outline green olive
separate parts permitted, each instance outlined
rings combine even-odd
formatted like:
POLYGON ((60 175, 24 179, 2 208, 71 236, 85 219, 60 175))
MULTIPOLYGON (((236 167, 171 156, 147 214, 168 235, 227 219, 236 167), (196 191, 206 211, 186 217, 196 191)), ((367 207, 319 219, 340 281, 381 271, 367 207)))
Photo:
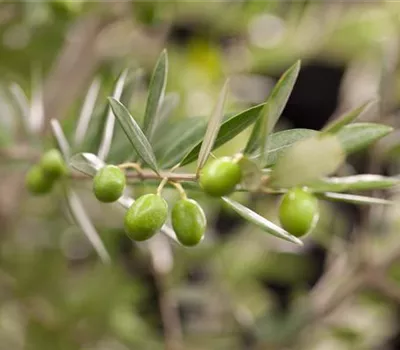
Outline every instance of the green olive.
POLYGON ((121 169, 116 166, 112 165, 107 165, 98 171, 94 178, 93 185, 93 190, 96 197, 99 201, 107 203, 113 202, 119 199, 123 193, 126 183, 125 174, 121 169))
POLYGON ((212 196, 219 197, 230 194, 241 180, 242 174, 240 166, 229 157, 225 157, 216 159, 207 164, 200 172, 199 181, 201 187, 206 193, 212 196))
POLYGON ((66 174, 67 169, 63 158, 60 152, 56 149, 53 149, 46 152, 42 157, 40 161, 40 165, 47 176, 56 179, 66 174))
POLYGON ((301 237, 311 231, 315 226, 319 217, 319 210, 317 198, 306 190, 299 188, 294 188, 289 191, 283 196, 279 211, 279 217, 282 227, 291 234, 297 237, 301 237))
POLYGON ((171 213, 172 225, 178 239, 183 245, 190 246, 196 246, 201 240, 203 238, 206 226, 206 218, 203 210, 197 202, 191 199, 180 199, 174 206, 171 213))
POLYGON ((166 201, 161 196, 154 194, 147 194, 138 198, 126 212, 124 223, 125 231, 131 239, 138 241, 143 241, 152 237, 155 233, 161 229, 167 218, 168 214, 168 206, 166 201))
POLYGON ((53 185, 53 181, 51 178, 47 177, 42 168, 38 165, 34 165, 27 173, 25 179, 25 183, 28 190, 33 194, 38 195, 45 194, 51 191, 53 185))

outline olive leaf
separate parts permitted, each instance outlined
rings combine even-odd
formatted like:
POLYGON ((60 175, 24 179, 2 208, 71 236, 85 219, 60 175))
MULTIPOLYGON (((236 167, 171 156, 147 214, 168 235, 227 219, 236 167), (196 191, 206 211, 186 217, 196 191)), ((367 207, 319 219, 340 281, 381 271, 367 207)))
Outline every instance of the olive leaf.
POLYGON ((373 101, 369 101, 356 108, 351 111, 344 114, 331 122, 324 127, 321 131, 321 132, 326 133, 336 133, 340 130, 346 125, 351 123, 355 120, 362 114, 369 109, 378 101, 374 100, 373 101))
MULTIPOLYGON (((115 117, 110 107, 108 111, 103 131, 102 139, 99 147, 98 154, 99 158, 105 160, 110 150, 114 133, 115 117)), ((125 82, 128 73, 127 69, 121 73, 118 79, 114 89, 113 96, 116 99, 120 99, 122 94, 125 82)))
POLYGON ((76 223, 82 230, 85 235, 103 262, 107 264, 111 262, 111 258, 104 245, 100 237, 90 219, 80 199, 76 193, 72 189, 66 190, 66 195, 68 206, 73 217, 76 223))
POLYGON ((12 104, 16 107, 18 111, 17 116, 19 117, 19 121, 25 133, 27 134, 31 133, 29 119, 29 102, 28 98, 26 94, 20 85, 14 82, 10 84, 10 85, 8 90, 11 96, 11 100, 12 104))
MULTIPOLYGON (((259 147, 259 141, 260 131, 262 127, 262 119, 261 117, 263 113, 265 106, 264 107, 260 112, 260 117, 253 126, 252 131, 245 147, 242 153, 246 155, 252 155, 259 147)), ((260 152, 259 151, 258 156, 259 157, 260 156, 260 152)))
POLYGON ((264 164, 268 156, 269 140, 269 135, 273 130, 286 105, 287 102, 292 91, 300 70, 300 61, 298 61, 288 69, 282 76, 272 91, 261 113, 260 138, 259 142, 260 146, 259 164, 264 164))
POLYGON ((221 91, 216 104, 211 115, 201 147, 199 152, 197 164, 197 173, 203 167, 206 162, 213 147, 219 131, 224 114, 223 115, 225 102, 227 98, 228 88, 228 79, 224 85, 221 91))
POLYGON ((120 98, 119 99, 121 103, 129 108, 132 102, 133 96, 134 98, 135 93, 137 93, 143 78, 144 74, 144 73, 143 69, 139 68, 132 73, 133 74, 128 74, 123 91, 120 98))
POLYGON ((32 74, 32 96, 29 111, 28 123, 30 128, 29 128, 32 133, 37 133, 42 129, 44 121, 45 121, 44 116, 43 93, 42 73, 36 66, 32 74))
POLYGON ((63 156, 67 162, 70 157, 71 152, 70 150, 70 146, 58 120, 56 119, 51 119, 50 122, 51 129, 54 136, 56 140, 58 147, 60 150, 63 156))
POLYGON ((178 93, 171 92, 171 93, 166 94, 164 99, 163 100, 159 110, 159 116, 158 114, 159 121, 159 125, 160 125, 166 121, 170 117, 172 113, 178 106, 180 101, 180 97, 178 93))
POLYGON ((69 165, 76 170, 80 172, 89 176, 94 177, 99 169, 103 167, 106 164, 102 161, 95 155, 91 153, 79 153, 73 155, 69 160, 69 165))
POLYGON ((328 192, 318 194, 319 198, 330 200, 344 202, 361 205, 362 204, 370 205, 373 204, 377 204, 390 205, 394 204, 394 202, 389 200, 379 198, 364 196, 350 194, 338 193, 328 192))
POLYGON ((287 188, 307 183, 311 181, 335 172, 345 159, 345 154, 339 141, 334 135, 324 135, 326 136, 311 137, 293 144, 277 161, 271 175, 269 185, 273 187, 287 188))
MULTIPOLYGON (((213 147, 211 151, 221 146, 232 139, 252 124, 257 121, 260 116, 260 110, 263 108, 264 104, 260 104, 234 115, 223 121, 219 131, 213 147)), ((190 163, 196 160, 198 156, 202 143, 201 137, 197 142, 180 162, 182 166, 190 163)))
POLYGON ((371 174, 362 174, 358 175, 343 177, 332 177, 319 179, 316 181, 306 185, 314 192, 332 192, 355 191, 359 191, 379 189, 392 188, 392 187, 400 184, 400 179, 393 177, 388 177, 379 175, 371 174))
POLYGON ((205 119, 198 117, 187 118, 169 124, 164 133, 164 135, 154 147, 157 158, 161 167, 164 168, 168 168, 178 164, 188 151, 194 147, 203 136, 206 126, 205 119))
POLYGON ((355 123, 344 126, 341 130, 339 130, 336 135, 341 142, 343 147, 347 154, 349 154, 360 150, 366 147, 374 142, 390 133, 394 129, 391 127, 386 125, 373 123, 355 123))
POLYGON ((302 241, 296 237, 290 234, 282 228, 273 223, 245 206, 231 199, 226 197, 222 197, 222 200, 232 209, 242 217, 246 220, 259 227, 264 231, 269 233, 277 237, 285 240, 299 245, 303 245, 302 241))
MULTIPOLYGON (((295 143, 301 140, 309 138, 317 134, 319 132, 309 129, 290 129, 271 134, 270 139, 268 154, 265 165, 264 163, 262 167, 268 167, 274 165, 279 157, 283 155, 287 149, 288 149, 295 143)), ((248 157, 254 160, 259 157, 259 153, 256 153, 248 157)))
POLYGON ((88 90, 83 103, 75 131, 74 140, 74 146, 78 146, 82 143, 85 138, 86 133, 88 129, 89 123, 94 111, 96 101, 100 90, 101 84, 100 78, 96 77, 92 82, 88 90))
POLYGON ((111 108, 129 140, 137 153, 148 166, 154 171, 158 174, 158 167, 154 153, 152 148, 149 142, 137 123, 130 114, 126 107, 117 100, 109 96, 109 101, 111 108))
POLYGON ((159 58, 153 71, 152 77, 150 83, 149 90, 144 117, 143 124, 143 132, 149 140, 152 140, 155 129, 157 123, 158 115, 159 110, 164 97, 167 82, 168 66, 168 60, 167 51, 163 50, 159 58))

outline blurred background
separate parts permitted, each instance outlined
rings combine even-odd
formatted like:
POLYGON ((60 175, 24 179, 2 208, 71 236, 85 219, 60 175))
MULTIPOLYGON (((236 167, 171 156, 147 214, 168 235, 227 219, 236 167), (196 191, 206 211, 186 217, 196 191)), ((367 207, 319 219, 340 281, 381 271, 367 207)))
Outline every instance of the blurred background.
MULTIPOLYGON (((399 207, 358 207, 348 204, 321 202, 322 215, 315 232, 306 239, 304 247, 297 247, 272 237, 249 225, 217 201, 196 193, 191 194, 203 205, 209 222, 206 240, 199 247, 186 249, 169 242, 154 240, 155 255, 132 243, 123 233, 121 209, 110 205, 101 205, 95 200, 88 182, 72 183, 79 200, 71 204, 90 219, 89 228, 97 231, 111 255, 112 264, 102 264, 59 187, 49 196, 37 198, 29 195, 23 187, 24 173, 43 151, 55 144, 47 124, 50 118, 58 119, 69 140, 73 139, 82 104, 88 91, 98 95, 89 131, 75 151, 97 152, 106 118, 103 111, 118 76, 124 68, 134 68, 136 82, 128 108, 138 116, 143 115, 151 72, 161 51, 167 47, 169 58, 167 96, 171 100, 172 120, 209 115, 226 77, 231 77, 228 111, 237 111, 263 102, 281 74, 299 58, 303 62, 299 77, 277 129, 296 128, 319 129, 335 116, 379 96, 379 103, 362 116, 362 120, 385 123, 396 128, 399 123, 400 87, 399 53, 400 33, 400 3, 391 1, 266 1, 252 0, 198 1, 0 1, 0 349, 64 350, 191 349, 319 349, 400 349, 400 266, 395 258, 373 283, 357 283, 358 271, 343 282, 359 246, 366 248, 365 257, 379 259, 398 247, 399 207)), ((369 173, 395 175, 399 172, 400 134, 396 131, 373 147, 350 158, 342 174, 369 173)), ((239 194, 234 198, 276 221, 276 205, 280 197, 239 194)), ((108 162, 119 163, 130 154, 131 149, 121 130, 117 129, 108 162)), ((218 150, 217 155, 234 154, 250 135, 247 130, 218 150)), ((168 199, 177 194, 167 192, 168 199)))

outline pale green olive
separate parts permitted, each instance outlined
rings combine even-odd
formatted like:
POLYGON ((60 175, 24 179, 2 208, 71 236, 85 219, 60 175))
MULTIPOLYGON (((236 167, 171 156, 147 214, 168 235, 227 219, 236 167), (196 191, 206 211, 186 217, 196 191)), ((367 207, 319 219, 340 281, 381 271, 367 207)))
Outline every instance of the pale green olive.
POLYGON ((39 195, 45 194, 51 191, 53 185, 53 181, 51 178, 47 177, 42 168, 38 165, 34 165, 27 173, 25 179, 25 184, 27 188, 32 194, 39 195))
POLYGON ((124 223, 125 231, 131 239, 138 241, 143 241, 152 237, 155 233, 161 229, 167 218, 168 214, 168 206, 166 201, 161 196, 154 194, 147 194, 138 198, 126 212, 124 223))
POLYGON ((199 177, 199 182, 204 192, 212 196, 219 197, 227 195, 234 191, 237 184, 241 181, 242 173, 239 165, 229 157, 225 157, 213 160, 206 165, 200 172, 199 177))
POLYGON ((175 203, 171 213, 172 225, 178 239, 184 246, 193 246, 198 244, 203 238, 206 227, 206 218, 203 210, 197 202, 191 199, 182 199, 175 203))
POLYGON ((112 165, 107 165, 98 171, 94 178, 93 185, 93 190, 96 197, 99 201, 107 203, 113 202, 119 199, 122 195, 126 184, 126 180, 124 172, 116 166, 112 165))
POLYGON ((311 231, 315 226, 319 217, 319 207, 317 198, 309 192, 300 188, 295 188, 290 190, 283 196, 279 210, 279 217, 282 227, 291 234, 297 237, 301 237, 311 231))

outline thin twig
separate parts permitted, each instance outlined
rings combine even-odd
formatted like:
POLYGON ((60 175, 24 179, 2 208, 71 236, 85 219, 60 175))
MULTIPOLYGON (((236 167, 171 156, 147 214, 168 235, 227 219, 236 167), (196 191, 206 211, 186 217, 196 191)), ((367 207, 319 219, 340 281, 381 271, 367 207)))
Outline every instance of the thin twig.
MULTIPOLYGON (((196 181, 196 175, 189 173, 181 173, 161 172, 157 174, 150 170, 142 170, 141 173, 133 172, 126 172, 126 179, 153 180, 161 180, 165 178, 169 181, 179 182, 180 181, 196 181)), ((70 176, 74 179, 86 179, 90 177, 85 174, 78 172, 73 172, 70 176)))

